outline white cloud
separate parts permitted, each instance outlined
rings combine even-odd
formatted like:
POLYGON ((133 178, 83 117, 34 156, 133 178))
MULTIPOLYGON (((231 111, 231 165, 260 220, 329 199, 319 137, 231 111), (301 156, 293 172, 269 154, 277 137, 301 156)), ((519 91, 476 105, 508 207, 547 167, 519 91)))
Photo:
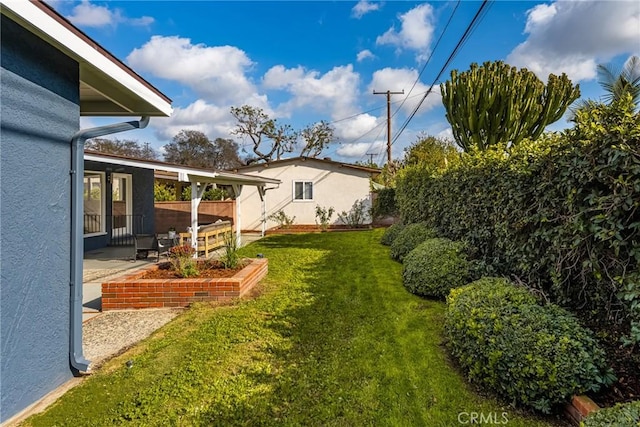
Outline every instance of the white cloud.
POLYGON ((367 143, 363 142, 355 143, 345 144, 336 150, 336 153, 341 156, 353 158, 360 158, 364 156, 368 153, 373 153, 378 154, 384 150, 386 150, 386 142, 382 141, 376 141, 372 143, 367 143))
POLYGON ((622 1, 558 1, 548 5, 538 5, 527 11, 527 21, 524 32, 528 35, 527 39, 513 50, 505 60, 511 65, 528 68, 545 81, 550 73, 558 75, 564 72, 575 82, 592 79, 596 76, 596 67, 598 63, 605 63, 617 55, 636 53, 640 50, 640 2, 622 1))
POLYGON ((357 61, 360 62, 364 61, 366 59, 370 58, 372 59, 376 57, 370 50, 366 49, 359 52, 358 51, 357 57, 357 61))
POLYGON ((277 110, 279 115, 288 116, 297 109, 304 108, 312 108, 317 112, 329 114, 333 119, 340 119, 356 113, 357 109, 359 79, 359 74, 353 71, 353 65, 337 66, 324 74, 314 70, 307 70, 302 67, 287 69, 281 65, 270 68, 263 78, 263 86, 268 89, 278 89, 287 91, 293 96, 290 100, 278 106, 277 110))
POLYGON ((352 16, 359 19, 366 14, 370 12, 379 10, 381 8, 381 4, 368 1, 369 0, 359 0, 357 4, 352 8, 352 16))
POLYGON ((451 141, 455 141, 454 140, 452 129, 451 127, 448 127, 443 130, 437 133, 436 136, 440 138, 446 139, 451 141))
POLYGON ((401 23, 401 30, 397 32, 394 26, 382 35, 377 37, 376 42, 377 45, 389 45, 396 46, 399 50, 406 49, 412 50, 417 52, 417 60, 422 61, 428 56, 432 39, 434 32, 435 20, 432 6, 425 3, 414 8, 399 16, 401 23))
POLYGON ((360 114, 347 120, 343 120, 333 123, 335 130, 335 134, 339 139, 348 141, 350 140, 354 140, 361 137, 374 129, 380 123, 384 122, 385 120, 377 118, 368 114, 360 114))
POLYGON ((139 18, 126 18, 119 9, 112 10, 105 6, 101 6, 90 3, 88 0, 84 0, 72 9, 72 14, 67 17, 73 24, 86 27, 97 27, 116 26, 121 23, 136 26, 149 26, 154 22, 154 18, 148 16, 144 16, 139 18))
POLYGON ((152 125, 155 129, 158 137, 163 140, 171 140, 179 131, 184 129, 197 130, 201 131, 211 138, 221 137, 226 138, 230 137, 230 132, 235 126, 235 122, 228 107, 222 107, 210 104, 200 98, 185 108, 175 107, 172 115, 168 118, 158 118, 151 121, 152 125))
POLYGON ((136 70, 150 73, 162 78, 176 81, 186 85, 208 100, 214 101, 218 104, 229 103, 234 105, 247 103, 259 107, 265 107, 267 103, 266 97, 258 94, 255 86, 245 74, 254 64, 244 51, 232 46, 207 46, 203 44, 192 44, 190 39, 173 36, 168 37, 154 36, 145 45, 132 51, 127 58, 128 63, 136 70))
MULTIPOLYGON (((408 95, 407 99, 401 107, 402 111, 407 114, 411 114, 430 87, 418 81, 410 95, 409 91, 418 77, 418 70, 402 68, 401 69, 385 68, 374 72, 372 80, 369 86, 369 90, 381 92, 389 90, 393 92, 404 90, 405 95, 392 95, 392 111, 396 110, 400 104, 395 101, 401 101, 408 95)), ((420 107, 417 114, 428 111, 441 104, 440 87, 436 85, 420 107)))

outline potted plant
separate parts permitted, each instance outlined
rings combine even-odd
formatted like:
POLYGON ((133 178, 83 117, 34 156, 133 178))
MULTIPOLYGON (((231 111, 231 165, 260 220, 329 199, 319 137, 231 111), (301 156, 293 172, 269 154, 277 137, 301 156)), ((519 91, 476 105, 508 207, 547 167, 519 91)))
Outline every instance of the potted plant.
POLYGON ((170 227, 168 231, 168 238, 173 239, 176 237, 176 231, 175 227, 170 227))

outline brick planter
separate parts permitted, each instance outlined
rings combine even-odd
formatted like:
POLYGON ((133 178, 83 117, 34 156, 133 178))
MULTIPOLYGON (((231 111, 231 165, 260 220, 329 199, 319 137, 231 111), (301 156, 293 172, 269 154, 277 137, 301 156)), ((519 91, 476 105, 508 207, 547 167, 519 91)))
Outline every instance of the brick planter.
POLYGON ((598 411, 599 407, 593 400, 586 396, 582 395, 578 395, 573 397, 570 403, 565 406, 565 413, 570 420, 574 425, 579 426, 581 421, 583 421, 585 417, 594 411, 598 411))
POLYGON ((149 270, 158 269, 158 265, 153 265, 147 268, 102 284, 102 311, 112 310, 172 307, 185 307, 194 302, 203 301, 229 300, 235 298, 242 297, 268 273, 268 259, 252 259, 248 265, 230 278, 199 278, 177 279, 139 279, 149 270))

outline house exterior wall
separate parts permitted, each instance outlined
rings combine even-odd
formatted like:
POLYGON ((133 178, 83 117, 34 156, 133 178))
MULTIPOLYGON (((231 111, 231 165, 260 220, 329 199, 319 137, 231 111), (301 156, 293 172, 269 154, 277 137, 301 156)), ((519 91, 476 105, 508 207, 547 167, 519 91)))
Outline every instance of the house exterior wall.
POLYGON ((0 186, 2 201, 0 205, 0 323, 1 343, 0 376, 1 380, 0 421, 4 421, 72 378, 69 360, 70 282, 70 139, 79 128, 79 65, 2 15, 1 23, 0 114, 0 186))
POLYGON ((88 237, 84 238, 84 251, 94 250, 105 247, 109 244, 109 230, 111 230, 111 220, 109 215, 111 215, 112 195, 112 185, 108 177, 113 172, 132 175, 132 215, 138 215, 143 216, 140 230, 136 229, 136 234, 153 234, 155 230, 154 189, 154 171, 149 169, 144 169, 126 166, 119 166, 111 164, 89 161, 85 161, 85 170, 89 171, 106 172, 106 213, 107 217, 105 226, 107 231, 104 235, 88 237))
MULTIPOLYGON (((282 181, 277 189, 271 189, 266 192, 266 217, 282 209, 289 218, 295 216, 294 224, 316 224, 315 211, 317 205, 326 208, 333 207, 335 211, 330 224, 340 224, 337 213, 350 211, 354 203, 359 200, 364 200, 368 210, 370 206, 370 193, 369 174, 365 171, 342 167, 339 164, 310 160, 268 166, 258 165, 252 168, 243 168, 242 173, 278 179, 282 181), (293 195, 294 181, 313 181, 313 199, 309 201, 293 201, 293 195)), ((241 229, 246 230, 260 230, 262 225, 261 202, 256 187, 244 187, 240 197, 240 213, 241 229)), ((267 229, 279 225, 275 221, 267 220, 267 229)))

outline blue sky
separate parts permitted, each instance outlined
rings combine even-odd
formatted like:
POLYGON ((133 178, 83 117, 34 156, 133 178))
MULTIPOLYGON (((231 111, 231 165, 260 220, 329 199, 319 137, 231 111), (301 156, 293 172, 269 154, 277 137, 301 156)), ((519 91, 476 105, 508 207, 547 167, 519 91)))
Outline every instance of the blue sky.
MULTIPOLYGON (((270 116, 297 129, 324 119, 334 125, 338 139, 322 155, 349 162, 372 159, 382 165, 386 159, 386 100, 384 95, 373 95, 371 91, 406 91, 392 97, 393 136, 420 101, 481 5, 478 1, 446 1, 437 2, 393 1, 358 1, 179 1, 48 1, 63 15, 171 98, 175 112, 171 118, 153 118, 148 129, 121 135, 160 148, 182 129, 198 129, 212 138, 230 138, 235 123, 229 112, 231 106, 252 105, 264 109, 270 116), (440 45, 435 43, 444 31, 440 45)), ((494 1, 439 81, 447 80, 451 69, 467 70, 471 62, 503 60, 514 66, 530 68, 545 82, 549 73, 567 73, 574 83, 579 83, 584 97, 597 99, 603 94, 596 81, 596 65, 603 62, 619 66, 632 54, 640 55, 640 2, 626 1, 494 1)), ((428 96, 392 147, 394 159, 402 156, 403 149, 415 141, 420 133, 448 137, 451 133, 437 89, 428 96)), ((115 121, 108 119, 86 118, 80 123, 83 127, 115 121)), ((569 126, 563 118, 551 130, 569 126)))

